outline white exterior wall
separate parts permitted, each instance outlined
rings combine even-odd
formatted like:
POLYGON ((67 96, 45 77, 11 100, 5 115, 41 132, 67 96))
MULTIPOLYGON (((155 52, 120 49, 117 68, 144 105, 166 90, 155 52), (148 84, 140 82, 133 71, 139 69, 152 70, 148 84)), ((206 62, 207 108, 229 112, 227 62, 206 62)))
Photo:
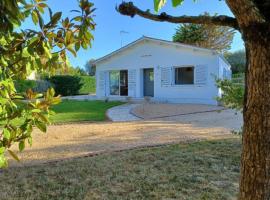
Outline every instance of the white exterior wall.
MULTIPOLYGON (((219 56, 208 51, 194 50, 191 48, 180 47, 174 44, 169 45, 162 43, 159 44, 151 41, 143 41, 125 50, 97 63, 96 73, 97 87, 97 97, 109 96, 109 71, 114 70, 127 70, 135 72, 136 83, 135 90, 129 91, 129 96, 137 98, 143 98, 143 68, 154 68, 154 99, 161 101, 184 103, 190 103, 211 104, 216 105, 217 103, 215 97, 219 95, 219 91, 215 85, 215 77, 219 76, 219 56), (184 65, 193 65, 194 67, 203 66, 207 69, 207 79, 205 84, 197 85, 174 85, 172 78, 169 84, 165 86, 161 84, 161 68, 177 66, 182 66, 184 65), (106 75, 105 82, 105 92, 100 85, 100 74, 105 73, 106 75)), ((173 72, 169 76, 174 77, 173 72)), ((195 80, 196 78, 196 72, 195 74, 195 80)))

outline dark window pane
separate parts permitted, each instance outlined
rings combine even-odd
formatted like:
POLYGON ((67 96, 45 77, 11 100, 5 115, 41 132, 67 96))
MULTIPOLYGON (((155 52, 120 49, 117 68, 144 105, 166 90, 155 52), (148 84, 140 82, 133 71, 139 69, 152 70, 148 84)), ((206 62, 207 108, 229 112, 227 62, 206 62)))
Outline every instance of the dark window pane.
POLYGON ((190 84, 194 84, 194 67, 182 67, 180 68, 175 68, 175 84, 178 85, 190 84))

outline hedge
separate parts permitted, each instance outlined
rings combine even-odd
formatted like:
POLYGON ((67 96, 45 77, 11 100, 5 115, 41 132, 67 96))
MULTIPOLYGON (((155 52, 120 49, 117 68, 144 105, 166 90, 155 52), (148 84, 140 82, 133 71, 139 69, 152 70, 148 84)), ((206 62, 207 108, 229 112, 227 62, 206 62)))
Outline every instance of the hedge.
POLYGON ((18 93, 23 93, 27 91, 28 89, 32 89, 34 92, 43 93, 49 88, 52 87, 52 84, 49 82, 45 80, 16 80, 15 83, 15 87, 18 93))
POLYGON ((15 87, 18 93, 23 93, 27 91, 28 89, 32 89, 36 87, 36 81, 32 80, 16 80, 15 83, 15 87))
POLYGON ((89 76, 80 76, 82 85, 81 89, 79 90, 79 94, 95 94, 96 90, 96 82, 95 77, 89 76))
POLYGON ((23 93, 27 91, 25 90, 31 89, 36 92, 43 93, 50 87, 54 88, 57 94, 64 96, 80 95, 87 94, 94 94, 96 85, 95 81, 95 77, 87 76, 78 76, 62 75, 58 75, 50 78, 47 78, 47 80, 18 80, 15 82, 15 86, 18 93, 23 93))
POLYGON ((53 85, 53 86, 56 92, 56 94, 59 94, 63 96, 70 96, 84 94, 95 93, 95 78, 88 76, 80 76, 62 75, 59 75, 49 78, 49 80, 53 85))

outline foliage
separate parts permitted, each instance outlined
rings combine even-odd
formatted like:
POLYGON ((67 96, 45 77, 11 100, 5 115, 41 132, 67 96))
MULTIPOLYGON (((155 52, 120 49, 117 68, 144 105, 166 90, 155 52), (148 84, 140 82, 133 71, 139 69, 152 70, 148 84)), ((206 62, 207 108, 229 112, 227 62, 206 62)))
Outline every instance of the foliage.
POLYGON ((4 153, 8 151, 17 161, 17 157, 9 148, 14 144, 18 144, 20 151, 24 149, 26 140, 30 145, 32 142, 31 137, 32 127, 35 126, 41 130, 46 132, 46 126, 49 122, 48 118, 50 114, 49 107, 61 101, 58 97, 54 98, 54 90, 50 89, 45 93, 42 99, 34 100, 43 96, 35 93, 29 89, 24 96, 28 101, 21 101, 23 96, 17 94, 14 84, 15 80, 20 79, 25 79, 33 70, 38 73, 47 72, 53 73, 58 69, 64 68, 68 65, 67 52, 71 52, 74 56, 81 47, 86 49, 90 46, 93 39, 92 31, 95 27, 92 16, 94 11, 93 4, 85 0, 79 0, 79 10, 73 10, 74 16, 71 13, 72 18, 61 19, 63 13, 59 12, 53 13, 44 0, 1 0, 0 3, 0 97, 0 122, 6 123, 0 133, 0 167, 7 166, 7 161, 4 153), (35 30, 29 29, 21 30, 21 23, 30 18, 36 26, 35 30), (23 123, 16 125, 13 122, 17 119, 22 119, 23 123), (49 16, 44 18, 45 13, 49 16))
POLYGON ((235 109, 242 112, 243 108, 244 94, 244 88, 242 84, 236 84, 234 83, 230 80, 224 79, 226 80, 217 80, 217 85, 222 91, 222 97, 218 97, 217 100, 223 103, 223 105, 229 108, 235 109))
POLYGON ((90 60, 86 63, 84 67, 86 72, 89 74, 87 75, 94 76, 95 76, 96 70, 96 65, 94 64, 95 60, 93 59, 90 60))
MULTIPOLYGON (((222 53, 230 49, 233 40, 234 34, 234 30, 231 28, 223 26, 219 26, 208 24, 182 24, 176 29, 176 33, 173 37, 173 41, 176 42, 188 44, 197 46, 207 48, 213 49, 221 53, 222 53)), ((204 15, 209 16, 208 12, 204 15)))
POLYGON ((79 67, 75 67, 74 69, 74 67, 70 67, 70 69, 69 67, 66 73, 65 72, 66 75, 79 76, 83 76, 87 75, 87 72, 83 69, 79 67))
MULTIPOLYGON (((140 149, 115 153, 108 153, 98 156, 69 159, 55 163, 48 163, 41 165, 27 167, 15 168, 11 168, 0 173, 0 182, 1 186, 0 195, 2 199, 43 199, 45 200, 56 199, 150 199, 215 200, 220 200, 237 199, 237 184, 239 177, 240 165, 241 143, 239 139, 204 141, 192 143, 167 145, 163 147, 140 149)), ((78 144, 72 142, 72 147, 76 152, 77 146, 82 146, 81 141, 86 138, 79 138, 78 144)))
POLYGON ((33 91, 40 93, 44 93, 46 91, 51 87, 53 87, 53 86, 49 81, 43 80, 36 80, 35 83, 36 84, 34 88, 33 87, 33 91))
POLYGON ((80 76, 81 79, 81 83, 82 85, 79 91, 79 94, 95 94, 96 92, 96 79, 94 77, 88 76, 80 76))
POLYGON ((231 65, 233 74, 239 73, 243 73, 245 72, 246 62, 246 55, 245 50, 240 50, 238 51, 225 53, 224 55, 227 60, 231 65))
POLYGON ((20 93, 25 93, 28 89, 32 89, 32 91, 35 86, 36 88, 36 81, 32 80, 16 80, 15 83, 15 87, 17 92, 20 93))
POLYGON ((50 87, 52 87, 51 83, 45 80, 16 80, 15 83, 15 87, 17 92, 20 93, 24 93, 29 89, 33 90, 35 92, 39 93, 43 93, 47 91, 50 87))
POLYGON ((70 96, 79 94, 79 90, 80 90, 82 86, 81 79, 79 76, 61 75, 57 75, 49 78, 49 81, 52 83, 55 90, 56 94, 63 96, 70 96))

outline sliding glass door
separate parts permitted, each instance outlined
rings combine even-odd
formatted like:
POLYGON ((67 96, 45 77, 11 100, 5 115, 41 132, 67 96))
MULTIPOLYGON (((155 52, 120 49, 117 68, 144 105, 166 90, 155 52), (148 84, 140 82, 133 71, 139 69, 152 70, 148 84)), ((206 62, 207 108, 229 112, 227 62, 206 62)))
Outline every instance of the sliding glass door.
POLYGON ((117 95, 124 96, 128 96, 128 71, 126 70, 123 70, 119 71, 112 71, 109 73, 110 85, 110 95, 117 95))
POLYGON ((120 72, 118 71, 112 71, 109 73, 110 85, 110 95, 119 95, 120 93, 120 87, 119 89, 120 83, 120 72))

